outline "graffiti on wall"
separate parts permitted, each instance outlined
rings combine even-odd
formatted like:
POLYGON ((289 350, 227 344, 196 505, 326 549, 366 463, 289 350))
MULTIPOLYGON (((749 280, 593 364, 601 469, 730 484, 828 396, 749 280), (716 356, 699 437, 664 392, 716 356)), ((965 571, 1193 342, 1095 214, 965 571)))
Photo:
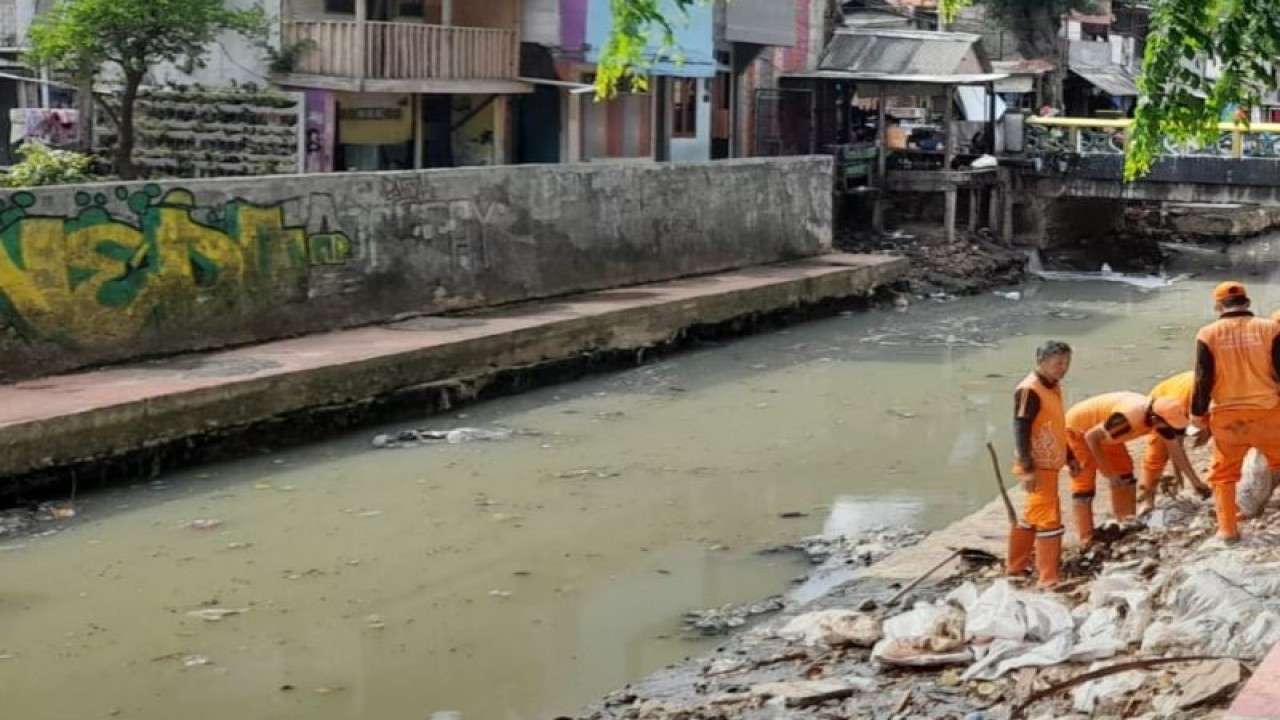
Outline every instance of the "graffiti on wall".
POLYGON ((180 188, 164 191, 155 184, 135 190, 120 186, 112 194, 78 192, 73 212, 40 214, 34 194, 21 191, 0 204, 0 327, 27 341, 49 340, 75 346, 87 340, 128 338, 151 326, 163 331, 169 320, 198 320, 277 303, 304 300, 312 266, 340 265, 352 258, 352 240, 335 224, 287 216, 287 207, 324 206, 325 202, 294 200, 262 205, 238 199, 220 205, 199 206, 192 192, 180 188))
POLYGON ((400 233, 415 242, 429 244, 434 251, 448 258, 455 269, 467 272, 476 272, 493 267, 492 243, 495 227, 508 208, 496 202, 486 202, 471 198, 441 200, 434 197, 432 188, 418 177, 385 178, 380 189, 382 197, 392 201, 392 206, 385 209, 391 218, 400 218, 400 233))

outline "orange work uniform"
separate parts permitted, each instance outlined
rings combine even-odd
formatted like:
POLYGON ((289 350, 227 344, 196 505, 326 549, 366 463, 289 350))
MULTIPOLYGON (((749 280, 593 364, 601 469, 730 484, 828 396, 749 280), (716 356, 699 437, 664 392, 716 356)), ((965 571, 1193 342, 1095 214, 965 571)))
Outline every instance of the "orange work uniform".
POLYGON ((1280 373, 1280 323, 1256 317, 1246 309, 1222 312, 1219 320, 1202 328, 1197 334, 1195 376, 1190 414, 1202 424, 1212 408, 1209 426, 1213 435, 1213 455, 1209 478, 1213 487, 1221 537, 1234 538, 1239 535, 1235 488, 1241 478, 1243 458, 1250 447, 1257 448, 1273 467, 1280 459, 1280 389, 1276 383, 1280 373))
POLYGON ((1026 493, 1026 502, 1021 523, 1010 530, 1008 569, 1010 574, 1020 574, 1030 568, 1033 557, 1033 545, 1042 586, 1057 583, 1063 530, 1058 486, 1060 472, 1067 462, 1066 425, 1061 385, 1057 383, 1048 383, 1033 371, 1017 387, 1015 394, 1015 430, 1016 460, 1013 472, 1020 475, 1031 474, 1035 479, 1035 489, 1026 493))
POLYGON ((1113 515, 1120 520, 1128 519, 1136 513, 1137 490, 1133 463, 1125 444, 1150 433, 1155 429, 1152 400, 1136 392, 1121 391, 1094 396, 1071 406, 1066 415, 1068 446, 1078 465, 1071 481, 1073 515, 1077 534, 1082 545, 1087 545, 1092 541, 1093 525, 1093 503, 1096 493, 1096 477, 1099 469, 1112 478, 1110 493, 1113 515), (1100 424, 1107 435, 1101 445, 1102 457, 1096 459, 1086 440, 1086 434, 1100 424))
MULTIPOLYGON (((1149 435, 1147 447, 1144 454, 1140 479, 1140 488, 1144 493, 1150 491, 1158 482, 1169 460, 1168 450, 1162 438, 1156 432, 1149 435)), ((1166 398, 1174 400, 1182 404, 1189 414, 1194 386, 1194 371, 1187 371, 1173 376, 1159 383, 1150 391, 1149 396, 1152 400, 1166 398)))

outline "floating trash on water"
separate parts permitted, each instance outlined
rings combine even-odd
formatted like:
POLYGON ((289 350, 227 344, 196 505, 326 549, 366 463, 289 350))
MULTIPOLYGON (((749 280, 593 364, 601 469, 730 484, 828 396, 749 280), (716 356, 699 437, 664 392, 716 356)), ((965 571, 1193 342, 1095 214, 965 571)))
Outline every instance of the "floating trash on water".
POLYGON ((227 617, 247 613, 250 608, 214 608, 203 608, 199 610, 189 611, 186 616, 199 618, 206 621, 213 622, 219 621, 227 617))
POLYGON ((208 656, 197 654, 189 655, 182 658, 182 665, 185 667, 198 667, 212 664, 212 662, 208 656))
POLYGON ((191 529, 200 530, 209 530, 218 528, 223 524, 223 520, 211 518, 203 518, 190 521, 186 526, 191 529))
POLYGON ((364 618, 367 627, 371 629, 381 629, 385 628, 385 623, 379 614, 370 614, 364 618))
POLYGON ((513 592, 495 589, 488 592, 489 597, 503 598, 507 598, 511 596, 513 592))
POLYGON ((1020 300, 1022 296, 1021 292, 1017 291, 994 291, 993 294, 999 297, 1009 300, 1020 300))
MULTIPOLYGON (((413 447, 419 444, 459 444, 475 442, 503 441, 511 438, 516 432, 505 428, 491 429, 465 427, 447 430, 408 429, 393 433, 376 435, 370 442, 375 448, 385 448, 413 447)), ((536 434, 528 431, 520 434, 536 434)))

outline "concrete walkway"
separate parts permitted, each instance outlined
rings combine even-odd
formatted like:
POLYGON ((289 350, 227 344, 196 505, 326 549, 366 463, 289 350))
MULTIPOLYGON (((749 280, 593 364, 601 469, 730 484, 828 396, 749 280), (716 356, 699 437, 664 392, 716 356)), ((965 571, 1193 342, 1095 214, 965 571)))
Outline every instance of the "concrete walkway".
POLYGON ((416 318, 392 324, 308 336, 242 348, 130 364, 0 386, 0 478, 136 450, 220 430, 249 426, 291 413, 356 403, 427 384, 488 377, 503 370, 533 367, 594 352, 640 349, 678 337, 685 329, 842 298, 863 296, 906 272, 907 260, 882 256, 833 254, 806 260, 505 307, 464 315, 416 318))

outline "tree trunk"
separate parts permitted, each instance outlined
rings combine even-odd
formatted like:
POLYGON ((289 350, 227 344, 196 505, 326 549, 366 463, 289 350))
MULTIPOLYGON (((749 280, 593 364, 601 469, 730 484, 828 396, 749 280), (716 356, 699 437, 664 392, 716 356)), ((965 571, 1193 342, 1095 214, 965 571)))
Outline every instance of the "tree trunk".
POLYGON ((136 178, 136 170, 133 160, 133 155, 135 140, 135 130, 134 125, 135 107, 143 74, 126 72, 124 89, 121 99, 117 132, 116 167, 118 176, 124 180, 132 180, 136 178))
POLYGON ((75 150, 84 153, 90 153, 93 149, 93 136, 95 112, 95 104, 93 94, 93 74, 82 74, 77 83, 76 105, 78 124, 77 123, 75 150))
POLYGON ((1062 57, 1059 34, 1061 27, 1061 14, 1057 3, 1040 0, 1019 3, 1006 24, 1016 39, 1018 52, 1024 59, 1045 59, 1053 62, 1055 69, 1045 75, 1043 86, 1043 101, 1052 107, 1061 107, 1062 97, 1062 82, 1064 75, 1066 58, 1062 57))

